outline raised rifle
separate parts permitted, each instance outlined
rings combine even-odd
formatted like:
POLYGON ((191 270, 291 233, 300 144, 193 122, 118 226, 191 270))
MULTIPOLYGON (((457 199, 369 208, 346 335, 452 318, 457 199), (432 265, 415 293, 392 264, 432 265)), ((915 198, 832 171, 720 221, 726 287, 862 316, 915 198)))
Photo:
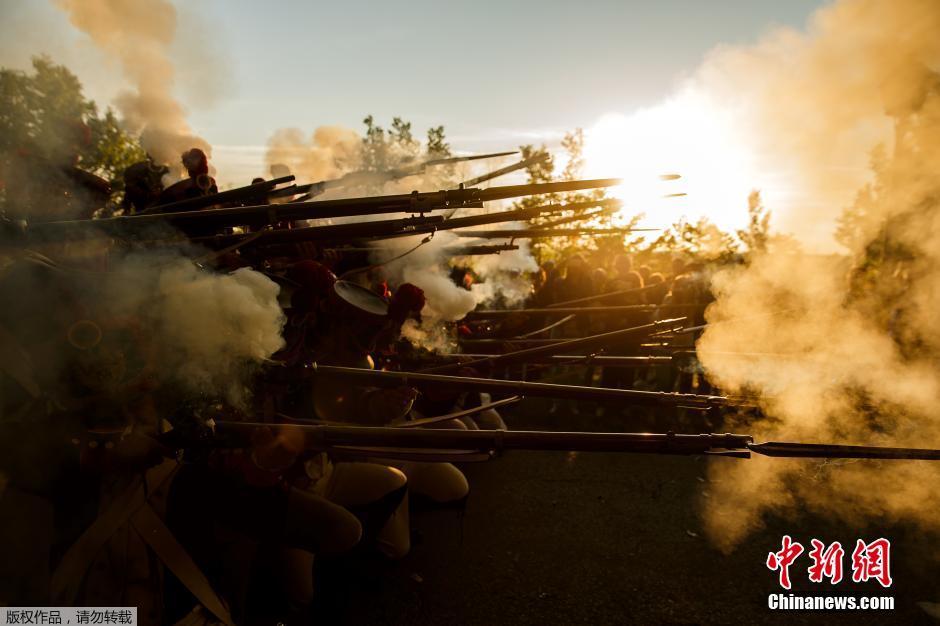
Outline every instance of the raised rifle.
POLYGON ((244 242, 251 246, 258 246, 306 242, 335 241, 345 241, 361 239, 376 239, 408 236, 433 231, 444 225, 444 216, 421 216, 387 220, 379 220, 287 229, 268 230, 245 234, 219 235, 192 238, 193 241, 211 248, 224 248, 244 242))
MULTIPOLYGON (((577 355, 547 355, 540 357, 527 359, 526 364, 539 363, 548 363, 556 365, 595 365, 605 367, 632 368, 663 367, 671 367, 677 362, 688 361, 691 357, 682 352, 671 356, 612 356, 585 354, 577 355)), ((468 353, 456 353, 454 354, 437 354, 432 356, 433 360, 451 362, 472 359, 484 359, 491 355, 468 353)))
POLYGON ((306 227, 268 231, 260 235, 255 233, 192 238, 197 242, 210 247, 218 248, 231 246, 251 238, 251 246, 309 241, 347 241, 354 239, 385 240, 485 224, 526 220, 540 215, 594 206, 597 202, 588 201, 561 205, 547 205, 522 209, 496 212, 459 218, 446 219, 441 216, 425 216, 395 220, 360 222, 346 224, 306 227))
POLYGON ((410 176, 422 174, 427 168, 437 166, 517 154, 517 150, 477 155, 449 157, 428 160, 413 166, 379 171, 369 171, 363 170, 348 173, 338 178, 298 186, 293 189, 278 190, 270 197, 277 198, 300 194, 310 198, 320 195, 329 190, 343 188, 382 184, 410 176))
MULTIPOLYGON (((559 302, 547 305, 548 308, 566 307, 573 305, 604 300, 605 299, 625 295, 630 295, 643 293, 659 289, 663 289, 663 282, 652 284, 643 287, 623 289, 585 297, 566 301, 559 302)), ((671 283, 672 279, 665 282, 667 290, 671 283)))
POLYGON ((618 211, 622 206, 622 202, 617 205, 601 209, 597 211, 586 212, 581 212, 574 215, 558 218, 538 225, 538 227, 547 229, 552 228, 556 228, 562 225, 590 219, 603 216, 610 215, 618 211))
POLYGON ((586 337, 560 341, 554 341, 547 344, 506 353, 494 355, 479 359, 475 359, 462 363, 451 363, 423 369, 425 373, 451 371, 484 364, 491 365, 502 365, 510 363, 525 362, 532 358, 539 358, 550 355, 571 353, 571 351, 600 349, 629 337, 643 336, 666 329, 680 327, 687 318, 682 317, 652 322, 648 324, 612 331, 586 337))
POLYGON ((512 239, 541 239, 559 237, 622 235, 634 232, 655 231, 660 229, 648 228, 582 228, 570 229, 548 228, 527 228, 525 229, 488 230, 473 230, 456 232, 457 236, 468 238, 495 239, 507 238, 512 239))
POLYGON ((494 245, 484 245, 446 248, 442 251, 449 257, 462 256, 481 256, 485 255, 498 254, 504 251, 518 250, 520 246, 513 244, 496 244, 494 245))
POLYGON ((462 184, 466 186, 473 186, 528 167, 546 160, 550 158, 550 154, 546 153, 540 153, 530 158, 465 181, 462 184))
MULTIPOLYGON (((240 203, 264 201, 270 196, 272 191, 278 184, 292 182, 295 178, 292 174, 242 187, 228 190, 217 193, 150 207, 139 212, 137 215, 161 213, 172 213, 198 210, 218 204, 240 203)), ((287 189, 296 188, 292 186, 287 189)))
POLYGON ((566 192, 607 187, 619 184, 620 179, 597 179, 491 187, 487 189, 465 188, 427 192, 295 203, 271 204, 193 211, 126 216, 103 219, 47 222, 30 226, 20 244, 51 242, 78 237, 100 235, 127 237, 148 240, 164 237, 173 229, 179 229, 191 237, 212 235, 226 228, 239 227, 261 228, 295 220, 403 213, 413 215, 458 207, 481 206, 483 202, 500 200, 524 196, 566 192))
POLYGON ((569 432, 510 430, 467 430, 284 424, 278 425, 256 422, 219 421, 213 423, 196 437, 175 436, 172 430, 162 439, 165 444, 173 448, 226 447, 250 447, 256 428, 272 428, 299 433, 307 451, 326 452, 339 458, 395 458, 476 461, 488 460, 506 450, 609 452, 684 456, 703 455, 748 459, 752 453, 779 458, 913 460, 940 460, 940 450, 935 449, 787 442, 755 443, 752 435, 725 433, 684 434, 672 433, 569 432))
POLYGON ((595 387, 460 376, 453 376, 415 372, 386 371, 313 364, 307 371, 314 378, 340 379, 364 386, 389 387, 414 386, 419 388, 429 386, 456 392, 467 391, 499 392, 522 396, 545 397, 589 401, 617 401, 629 404, 660 406, 676 406, 701 409, 708 409, 729 406, 752 406, 746 403, 720 396, 645 391, 600 387, 595 387))
POLYGON ((513 317, 521 315, 561 315, 584 314, 590 315, 599 314, 615 314, 632 313, 677 312, 700 311, 706 308, 707 304, 676 304, 656 305, 639 304, 635 305, 619 305, 588 307, 561 307, 517 309, 480 309, 469 312, 464 319, 490 319, 502 317, 513 317))

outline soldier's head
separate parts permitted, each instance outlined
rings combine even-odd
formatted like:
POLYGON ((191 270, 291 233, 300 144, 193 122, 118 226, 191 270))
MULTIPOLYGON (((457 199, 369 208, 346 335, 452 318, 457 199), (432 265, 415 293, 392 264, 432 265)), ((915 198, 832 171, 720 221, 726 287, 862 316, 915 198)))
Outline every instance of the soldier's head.
POLYGON ((409 316, 413 316, 420 320, 420 313, 426 303, 426 298, 423 290, 416 286, 410 283, 403 283, 394 293, 389 304, 389 318, 399 323, 403 323, 409 316))
POLYGON ((183 165, 190 177, 195 178, 199 177, 200 175, 207 176, 209 172, 208 164, 208 160, 205 152, 198 148, 193 148, 183 154, 181 158, 183 165))

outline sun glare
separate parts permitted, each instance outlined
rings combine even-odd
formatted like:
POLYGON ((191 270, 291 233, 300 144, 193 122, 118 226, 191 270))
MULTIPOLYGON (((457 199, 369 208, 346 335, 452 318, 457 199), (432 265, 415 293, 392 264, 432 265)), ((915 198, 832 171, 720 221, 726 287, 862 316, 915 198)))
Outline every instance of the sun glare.
POLYGON ((629 115, 613 114, 605 116, 586 132, 584 155, 586 172, 590 176, 615 176, 624 178, 624 184, 612 191, 625 202, 624 217, 645 212, 644 226, 667 227, 683 216, 693 221, 704 215, 720 227, 726 229, 741 227, 746 223, 747 195, 758 183, 752 157, 735 125, 731 114, 720 110, 692 92, 687 92, 658 106, 637 111, 629 115), (663 180, 662 175, 679 174, 681 179, 663 180))

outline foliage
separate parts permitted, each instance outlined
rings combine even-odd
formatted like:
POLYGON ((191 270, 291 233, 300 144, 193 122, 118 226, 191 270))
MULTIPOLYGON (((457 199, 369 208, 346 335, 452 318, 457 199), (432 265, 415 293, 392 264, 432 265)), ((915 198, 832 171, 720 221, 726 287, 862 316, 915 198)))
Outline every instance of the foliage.
POLYGON ((373 116, 369 114, 363 121, 367 129, 363 139, 362 170, 373 172, 385 172, 412 165, 427 159, 447 157, 451 155, 450 145, 446 143, 444 126, 431 127, 427 133, 427 141, 423 151, 421 142, 413 136, 412 124, 399 117, 394 117, 389 131, 377 124, 373 116))
MULTIPOLYGON (((540 155, 543 159, 527 166, 527 182, 533 184, 557 181, 568 181, 580 179, 583 175, 584 161, 583 153, 584 141, 583 129, 578 128, 563 137, 561 144, 566 156, 565 166, 559 175, 555 175, 556 160, 544 144, 537 148, 533 145, 519 146, 523 161, 540 155)), ((606 195, 605 190, 600 189, 560 194, 546 194, 525 197, 514 203, 513 208, 519 209, 536 207, 554 203, 561 204, 603 199, 606 195)), ((563 240, 556 239, 533 242, 533 247, 539 259, 544 260, 556 259, 565 256, 568 250, 584 249, 586 242, 584 237, 570 237, 563 240)), ((565 227, 575 227, 589 225, 593 227, 603 227, 611 225, 609 217, 600 217, 586 221, 569 223, 565 227)), ((572 211, 531 219, 530 224, 534 226, 543 225, 556 219, 572 216, 576 213, 572 211)), ((609 238, 615 242, 620 242, 620 237, 609 238)), ((604 239, 604 245, 611 243, 604 239)))
POLYGON ((749 253, 758 253, 766 251, 770 237, 770 228, 769 223, 771 215, 770 211, 764 207, 760 192, 754 189, 748 196, 748 212, 749 220, 747 229, 741 229, 737 230, 738 239, 743 243, 749 253))
POLYGON ((559 180, 569 181, 578 179, 582 174, 585 164, 583 155, 584 137, 583 129, 579 128, 572 132, 566 134, 562 140, 562 147, 568 155, 568 159, 564 169, 559 180))
POLYGON ((837 228, 835 234, 836 241, 852 252, 858 252, 881 226, 879 218, 883 211, 879 207, 882 198, 885 194, 888 180, 888 171, 891 165, 884 146, 878 146, 872 153, 870 164, 874 177, 872 181, 861 188, 857 193, 852 204, 844 208, 837 220, 837 228))
POLYGON ((702 217, 693 223, 682 219, 663 232, 646 247, 652 253, 662 253, 682 257, 688 260, 694 259, 710 262, 732 262, 739 249, 739 245, 732 235, 721 230, 706 217, 702 217))
POLYGON ((53 63, 47 56, 33 57, 31 74, 0 67, 0 174, 20 153, 27 152, 55 163, 68 157, 70 152, 79 146, 78 166, 110 181, 113 191, 112 202, 117 202, 123 191, 122 171, 129 165, 146 157, 137 139, 122 130, 116 117, 110 109, 101 114, 94 102, 84 97, 80 80, 65 67, 53 63), (85 124, 90 132, 90 143, 82 146, 74 140, 76 129, 85 124))
POLYGON ((427 134, 427 151, 429 157, 436 158, 445 158, 452 155, 450 145, 445 140, 445 134, 443 125, 435 127, 429 128, 427 134))

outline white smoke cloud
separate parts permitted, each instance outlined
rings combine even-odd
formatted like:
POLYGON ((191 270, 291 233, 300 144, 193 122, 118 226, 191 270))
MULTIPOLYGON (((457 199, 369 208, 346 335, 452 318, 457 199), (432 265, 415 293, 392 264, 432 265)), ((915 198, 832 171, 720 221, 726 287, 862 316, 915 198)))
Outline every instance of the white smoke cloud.
POLYGON ((237 405, 244 401, 249 367, 259 365, 284 345, 281 332, 285 320, 277 299, 279 286, 260 273, 244 268, 229 274, 220 274, 198 267, 189 259, 170 255, 149 253, 133 255, 121 261, 107 277, 106 301, 112 313, 140 319, 155 349, 159 375, 190 393, 202 396, 217 396, 237 405))
MULTIPOLYGON (((127 131, 140 136, 142 145, 156 161, 179 167, 180 154, 194 146, 211 155, 211 148, 206 141, 194 135, 186 120, 186 111, 173 94, 176 72, 171 56, 171 48, 177 35, 178 21, 176 10, 168 0, 154 0, 150 2, 126 2, 119 0, 54 0, 57 6, 68 13, 72 25, 89 36, 94 44, 108 56, 118 61, 126 79, 133 87, 118 94, 115 103, 127 131)), ((193 67, 211 62, 197 51, 188 58, 193 67)), ((201 83, 207 91, 215 81, 201 83)))
MULTIPOLYGON (((815 232, 834 232, 834 218, 851 202, 850 218, 839 231, 852 256, 803 252, 776 241, 767 252, 754 254, 747 265, 718 272, 713 281, 717 301, 707 310, 708 328, 697 346, 709 377, 726 392, 755 394, 767 418, 725 425, 732 430, 739 426, 760 439, 940 447, 938 356, 940 352, 940 324, 935 313, 940 303, 940 190, 935 173, 940 165, 940 44, 940 4, 923 0, 841 0, 816 12, 806 33, 779 30, 755 46, 719 49, 704 67, 699 83, 747 104, 755 140, 792 173, 788 184, 816 201, 789 207, 778 223, 812 244, 815 232), (739 353, 782 354, 777 358, 743 356, 739 353)), ((940 470, 935 464, 908 462, 819 463, 758 458, 744 464, 713 463, 710 471, 715 483, 704 515, 711 535, 727 548, 761 525, 766 512, 797 514, 804 509, 840 517, 859 527, 874 520, 905 520, 935 533, 940 527, 940 516, 933 504, 939 496, 940 470)))

